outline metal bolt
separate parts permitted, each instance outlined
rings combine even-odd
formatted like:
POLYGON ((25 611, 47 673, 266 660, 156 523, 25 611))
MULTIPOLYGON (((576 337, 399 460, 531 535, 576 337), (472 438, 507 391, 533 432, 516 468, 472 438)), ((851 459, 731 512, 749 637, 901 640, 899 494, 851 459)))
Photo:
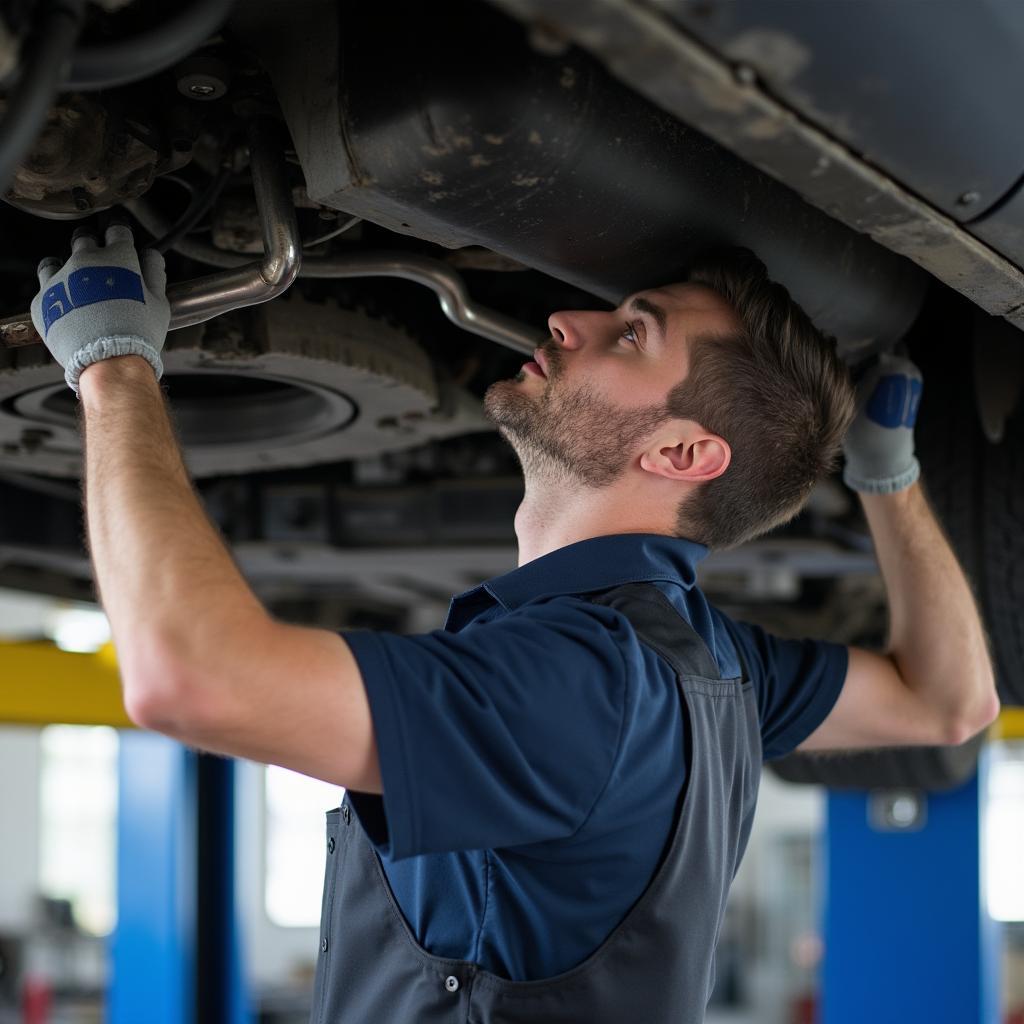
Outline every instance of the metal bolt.
POLYGON ((963 206, 973 205, 981 199, 980 194, 976 191, 971 190, 960 195, 957 200, 957 204, 963 206))
POLYGON ((181 71, 177 80, 177 87, 180 94, 192 100, 209 101, 216 100, 224 96, 228 90, 229 75, 227 67, 221 61, 196 60, 188 63, 181 71))
POLYGON ((77 187, 72 190, 71 197, 76 210, 83 212, 90 210, 92 207, 92 199, 88 192, 82 187, 77 187))

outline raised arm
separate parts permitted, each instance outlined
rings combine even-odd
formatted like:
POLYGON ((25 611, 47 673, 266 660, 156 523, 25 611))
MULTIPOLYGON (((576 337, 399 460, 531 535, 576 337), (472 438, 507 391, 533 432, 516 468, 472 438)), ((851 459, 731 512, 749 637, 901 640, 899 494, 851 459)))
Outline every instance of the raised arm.
POLYGON ((46 260, 40 267, 40 291, 33 305, 34 321, 49 350, 64 368, 66 383, 78 393, 85 439, 85 474, 88 539, 99 597, 111 623, 127 712, 135 723, 204 750, 280 765, 351 788, 379 793, 381 785, 374 731, 362 677, 348 644, 334 632, 277 622, 252 592, 192 487, 158 380, 169 317, 161 256, 149 251, 139 259, 128 228, 110 228, 104 246, 86 234, 77 236, 70 261, 46 260))
POLYGON ((848 675, 837 703, 825 721, 798 749, 802 751, 921 744, 960 744, 994 720, 1000 708, 984 631, 969 584, 918 483, 919 466, 913 454, 912 430, 921 389, 919 374, 911 362, 887 356, 859 388, 860 411, 846 441, 846 482, 860 493, 885 583, 890 609, 890 631, 886 651, 877 653, 851 646, 848 675))

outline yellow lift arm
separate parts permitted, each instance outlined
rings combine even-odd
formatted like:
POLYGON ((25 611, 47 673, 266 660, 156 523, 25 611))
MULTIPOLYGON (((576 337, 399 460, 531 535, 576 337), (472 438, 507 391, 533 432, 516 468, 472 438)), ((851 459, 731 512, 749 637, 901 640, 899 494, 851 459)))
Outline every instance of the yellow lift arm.
POLYGON ((994 739, 1024 739, 1024 707, 1004 707, 1001 711, 999 717, 993 724, 990 737, 994 739))
MULTIPOLYGON (((93 654, 67 653, 49 642, 7 642, 0 640, 0 723, 40 725, 55 723, 108 725, 120 728, 133 726, 124 709, 114 644, 109 642, 93 654)), ((992 739, 1024 739, 1024 708, 1003 708, 990 733, 992 739)))
POLYGON ((114 644, 110 642, 93 654, 66 652, 48 641, 28 642, 0 642, 0 723, 39 725, 55 723, 114 726, 118 728, 133 727, 124 709, 114 644))

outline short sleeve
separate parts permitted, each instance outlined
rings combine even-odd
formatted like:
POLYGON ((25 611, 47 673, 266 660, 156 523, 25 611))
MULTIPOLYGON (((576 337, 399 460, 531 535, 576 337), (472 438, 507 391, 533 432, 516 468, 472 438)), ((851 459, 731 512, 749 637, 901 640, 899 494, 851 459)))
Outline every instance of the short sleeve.
POLYGON ((764 761, 772 760, 790 753, 822 724, 835 705, 845 681, 848 665, 848 649, 844 645, 813 639, 792 640, 778 637, 753 624, 734 621, 723 616, 728 631, 752 678, 758 698, 764 761))
POLYGON ((359 664, 371 707, 383 782, 383 804, 356 795, 353 804, 378 852, 393 859, 428 853, 515 846, 569 836, 583 824, 608 780, 619 750, 628 682, 622 644, 628 641, 627 628, 616 613, 576 599, 562 597, 525 606, 491 622, 472 623, 457 634, 440 630, 414 637, 383 633, 342 633, 359 664))

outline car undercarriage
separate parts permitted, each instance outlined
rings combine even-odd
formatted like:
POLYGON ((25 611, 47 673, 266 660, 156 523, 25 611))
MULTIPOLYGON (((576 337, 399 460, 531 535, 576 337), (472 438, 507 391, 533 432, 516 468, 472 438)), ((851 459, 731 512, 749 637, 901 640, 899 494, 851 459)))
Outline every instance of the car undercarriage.
MULTIPOLYGON (((1023 205, 1024 155, 997 127, 1019 69, 994 39, 1024 32, 1024 16, 996 3, 966 27, 951 13, 928 24, 930 47, 984 69, 973 85, 940 79, 929 57, 906 43, 920 27, 908 6, 865 4, 885 33, 822 22, 810 5, 628 0, 450 0, 441 16, 427 5, 195 1, 186 5, 109 0, 79 7, 73 56, 51 72, 51 99, 0 189, 0 586, 94 601, 92 577, 81 535, 81 449, 75 399, 27 317, 39 259, 67 249, 72 228, 122 221, 166 254, 172 315, 163 379, 195 485, 256 592, 278 616, 316 625, 428 629, 451 593, 515 565, 511 518, 522 492, 515 459, 482 414, 481 395, 546 337, 546 315, 558 308, 604 308, 636 290, 683 279, 701 253, 732 244, 752 248, 854 365, 898 346, 910 352, 926 373, 918 443, 928 493, 973 583, 991 635, 1004 702, 1023 701, 1024 411, 1019 400, 1024 371, 1023 205), (960 134, 928 123, 923 96, 944 103, 960 134), (146 48, 160 34, 164 53, 146 48)), ((885 642, 885 598, 858 505, 836 478, 822 483, 799 518, 755 543, 708 558, 700 583, 722 609, 783 633, 871 645, 885 642)), ((786 777, 837 784, 951 786, 972 769, 981 737, 957 749, 787 759, 786 777)), ((22 0, 0 18, 0 134, 24 114, 22 94, 55 37, 46 20, 63 5, 22 0)))

